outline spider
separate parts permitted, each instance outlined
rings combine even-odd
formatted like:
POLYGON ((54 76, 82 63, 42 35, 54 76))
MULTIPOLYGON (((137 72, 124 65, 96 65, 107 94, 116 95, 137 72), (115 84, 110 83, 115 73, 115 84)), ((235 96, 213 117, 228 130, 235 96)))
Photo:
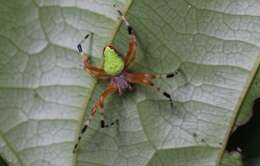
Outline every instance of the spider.
MULTIPOLYGON (((131 84, 141 84, 145 86, 151 87, 158 91, 170 101, 171 105, 173 104, 172 98, 170 94, 165 91, 161 92, 160 87, 158 87, 154 84, 153 80, 162 77, 158 74, 146 73, 132 73, 127 70, 133 63, 136 57, 137 42, 135 33, 132 27, 127 20, 120 10, 116 10, 126 26, 128 32, 129 38, 130 36, 128 50, 124 57, 120 56, 119 52, 117 50, 111 43, 105 46, 103 50, 104 60, 103 64, 103 68, 99 68, 94 66, 90 64, 89 59, 87 53, 83 52, 82 48, 81 43, 89 37, 89 34, 85 36, 83 40, 77 45, 77 49, 83 58, 83 68, 93 77, 98 80, 108 80, 108 84, 105 90, 101 94, 99 98, 95 103, 91 110, 91 114, 89 118, 85 122, 80 132, 80 134, 74 147, 73 152, 74 154, 77 150, 82 136, 86 131, 91 121, 94 117, 99 107, 101 115, 101 128, 105 128, 119 122, 117 120, 110 124, 106 124, 104 118, 104 100, 110 95, 116 92, 121 96, 126 90, 132 90, 131 84)), ((177 71, 172 73, 166 74, 166 78, 171 78, 175 76, 178 72, 177 71)))

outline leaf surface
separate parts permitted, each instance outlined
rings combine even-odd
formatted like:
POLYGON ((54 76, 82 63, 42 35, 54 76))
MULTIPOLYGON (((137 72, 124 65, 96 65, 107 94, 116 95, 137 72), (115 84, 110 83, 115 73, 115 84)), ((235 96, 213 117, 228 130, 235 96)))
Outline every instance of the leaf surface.
POLYGON ((102 165, 129 166, 138 166, 199 165, 213 166, 220 162, 226 141, 233 125, 238 109, 253 76, 259 63, 260 30, 260 5, 258 1, 250 0, 245 1, 215 0, 210 1, 204 0, 165 0, 161 1, 151 0, 140 0, 136 1, 124 0, 117 1, 107 0, 93 1, 89 0, 83 1, 42 0, 6 1, 2 0, 0 4, 0 108, 0 152, 2 157, 12 165, 71 165, 98 166, 102 165), (80 130, 80 126, 89 115, 89 110, 107 83, 97 82, 80 68, 81 63, 75 47, 85 34, 93 32, 93 38, 84 44, 84 49, 92 56, 92 60, 101 65, 102 59, 102 50, 104 45, 112 41, 122 54, 127 51, 128 36, 123 24, 118 31, 120 21, 113 6, 114 2, 118 4, 134 28, 138 38, 138 51, 137 64, 133 66, 132 71, 167 73, 178 70, 182 71, 175 78, 166 80, 159 80, 155 82, 174 97, 174 108, 170 107, 169 103, 162 95, 151 89, 140 86, 136 86, 132 92, 120 97, 113 95, 105 103, 106 119, 109 123, 118 118, 120 124, 107 129, 100 129, 99 114, 92 122, 80 145, 80 149, 76 155, 72 155, 72 149, 80 130))

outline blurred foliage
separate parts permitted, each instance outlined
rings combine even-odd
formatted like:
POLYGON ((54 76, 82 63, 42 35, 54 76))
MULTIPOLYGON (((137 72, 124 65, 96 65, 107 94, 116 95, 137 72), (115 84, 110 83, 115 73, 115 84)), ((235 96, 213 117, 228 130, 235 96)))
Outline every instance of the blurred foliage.
POLYGON ((241 159, 241 154, 239 152, 235 152, 236 151, 232 152, 225 152, 223 158, 223 160, 221 162, 221 166, 241 166, 243 165, 241 159))

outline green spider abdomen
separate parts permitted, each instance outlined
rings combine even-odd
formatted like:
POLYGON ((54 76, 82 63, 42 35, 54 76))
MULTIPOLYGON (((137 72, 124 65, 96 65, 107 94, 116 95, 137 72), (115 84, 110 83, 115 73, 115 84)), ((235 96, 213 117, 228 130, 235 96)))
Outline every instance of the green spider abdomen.
POLYGON ((104 70, 107 74, 112 75, 117 75, 121 73, 124 68, 124 62, 120 56, 112 49, 110 47, 106 47, 104 51, 104 70))

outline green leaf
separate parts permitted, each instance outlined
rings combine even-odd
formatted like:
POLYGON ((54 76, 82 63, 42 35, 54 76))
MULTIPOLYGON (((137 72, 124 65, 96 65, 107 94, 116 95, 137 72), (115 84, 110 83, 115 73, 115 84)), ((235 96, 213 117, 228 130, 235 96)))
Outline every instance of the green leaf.
POLYGON ((109 0, 90 1, 34 0, 14 0, 6 1, 2 0, 0 4, 0 112, 0 154, 11 165, 77 165, 92 166, 97 165, 136 166, 201 165, 215 165, 219 163, 224 152, 224 146, 227 140, 242 100, 259 63, 260 39, 259 3, 255 1, 203 0, 180 0, 170 1, 140 0, 136 1, 124 0, 113 1, 109 0), (82 140, 78 153, 73 155, 72 150, 84 119, 88 117, 90 109, 100 93, 105 88, 105 83, 97 82, 80 68, 80 59, 76 52, 76 45, 86 33, 94 32, 93 38, 85 43, 84 49, 100 64, 102 63, 102 50, 105 44, 112 41, 120 52, 126 52, 127 48, 128 36, 123 24, 118 31, 120 21, 113 6, 115 2, 127 16, 134 28, 138 38, 138 65, 133 67, 133 71, 143 71, 161 73, 173 72, 178 69, 182 71, 176 78, 157 82, 163 89, 171 93, 174 98, 174 108, 170 107, 169 103, 162 95, 151 89, 140 86, 136 86, 134 91, 121 97, 113 95, 105 103, 106 119, 109 123, 118 118, 121 124, 105 129, 100 129, 99 114, 92 122, 82 140))
POLYGON ((225 152, 223 158, 222 163, 221 161, 221 166, 243 166, 240 153, 236 152, 225 152))
POLYGON ((240 108, 237 121, 236 122, 236 126, 240 126, 246 123, 252 117, 253 111, 253 107, 254 103, 257 98, 260 98, 260 68, 258 68, 258 70, 253 81, 252 82, 250 88, 249 88, 244 100, 240 108))

